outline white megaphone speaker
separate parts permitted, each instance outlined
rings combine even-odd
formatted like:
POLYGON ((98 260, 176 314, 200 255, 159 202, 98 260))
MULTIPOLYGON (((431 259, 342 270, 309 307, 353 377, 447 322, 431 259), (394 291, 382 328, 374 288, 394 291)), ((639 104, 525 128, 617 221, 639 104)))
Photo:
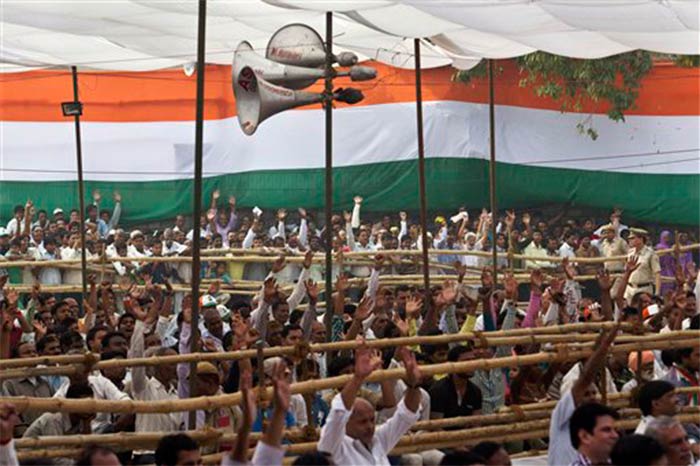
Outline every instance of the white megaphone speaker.
MULTIPOLYGON (((326 73, 325 69, 311 68, 280 63, 267 59, 256 53, 249 42, 244 41, 239 44, 234 55, 233 68, 233 76, 237 76, 241 69, 246 66, 252 67, 257 76, 270 83, 296 90, 303 89, 310 86, 320 78, 324 78, 326 73)), ((348 76, 353 81, 364 81, 374 79, 376 75, 376 69, 364 66, 352 66, 349 71, 333 71, 334 77, 348 76)))
POLYGON ((322 94, 291 90, 283 87, 274 85, 258 77, 252 67, 246 66, 233 76, 233 86, 239 123, 244 133, 250 136, 254 133, 261 122, 275 114, 288 109, 320 102, 324 99, 322 94))
POLYGON ((296 90, 303 89, 310 86, 319 79, 325 77, 325 69, 309 68, 299 66, 282 64, 265 58, 255 52, 249 42, 244 41, 239 44, 234 55, 233 66, 233 77, 237 76, 243 68, 247 66, 252 68, 257 76, 272 84, 282 85, 288 88, 296 90))

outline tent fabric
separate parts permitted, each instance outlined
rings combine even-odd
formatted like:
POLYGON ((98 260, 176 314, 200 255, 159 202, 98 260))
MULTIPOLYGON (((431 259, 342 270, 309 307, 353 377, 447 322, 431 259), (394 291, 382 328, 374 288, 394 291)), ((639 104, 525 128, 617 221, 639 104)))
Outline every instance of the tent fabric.
MULTIPOLYGON (((413 68, 413 37, 423 38, 423 67, 429 68, 451 65, 462 68, 472 67, 482 58, 504 58, 518 56, 540 50, 555 54, 588 59, 604 57, 636 49, 643 49, 663 53, 700 54, 700 3, 696 0, 405 0, 400 1, 378 0, 209 0, 207 8, 207 63, 229 65, 235 48, 241 40, 249 40, 257 50, 263 51, 269 37, 277 28, 298 21, 323 32, 326 11, 334 11, 334 31, 337 51, 348 50, 356 52, 362 59, 373 59, 398 67, 413 68)), ((3 2, 0 26, 2 33, 0 71, 22 71, 34 68, 74 65, 92 69, 146 71, 180 66, 195 61, 198 2, 177 0, 72 0, 68 2, 47 0, 3 2)))

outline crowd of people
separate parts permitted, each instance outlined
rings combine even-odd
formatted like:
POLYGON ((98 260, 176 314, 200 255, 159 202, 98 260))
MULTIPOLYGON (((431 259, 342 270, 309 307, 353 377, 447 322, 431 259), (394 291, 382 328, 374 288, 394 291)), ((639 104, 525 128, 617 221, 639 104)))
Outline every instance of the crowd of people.
POLYGON ((201 278, 213 280, 199 301, 200 317, 193 327, 192 296, 173 287, 192 281, 191 262, 148 262, 147 257, 192 255, 193 232, 183 215, 161 232, 120 228, 121 198, 115 193, 113 211, 101 210, 99 192, 85 212, 85 252, 89 258, 110 257, 109 272, 88 271, 88 296, 62 291, 46 292, 49 286, 82 284, 80 265, 51 265, 51 260, 80 258, 82 251, 79 211, 36 211, 31 202, 14 208, 14 217, 0 232, 0 291, 0 359, 96 353, 100 361, 246 350, 261 342, 265 347, 303 347, 306 342, 358 341, 355 351, 299 352, 297 356, 208 361, 199 361, 192 378, 189 363, 95 369, 86 361, 68 375, 30 375, 2 380, 2 397, 52 397, 77 399, 161 401, 242 392, 241 405, 198 410, 194 416, 182 412, 122 414, 45 413, 30 407, 20 412, 10 403, 0 404, 0 464, 113 465, 198 465, 204 455, 223 452, 222 464, 282 465, 286 444, 313 437, 319 428, 317 450, 297 457, 293 464, 509 465, 515 451, 547 449, 549 465, 693 465, 700 457, 700 423, 681 423, 676 417, 684 406, 698 406, 699 392, 678 392, 678 387, 700 387, 700 344, 672 350, 623 353, 610 351, 616 338, 632 327, 654 333, 700 329, 699 285, 693 252, 679 247, 691 244, 692 235, 662 231, 655 246, 647 229, 624 226, 616 209, 601 227, 592 220, 541 219, 508 211, 497 217, 484 210, 472 218, 465 209, 451 217, 437 216, 430 227, 431 252, 431 273, 444 276, 429 291, 418 285, 385 285, 382 276, 419 274, 422 265, 418 256, 400 251, 422 249, 421 230, 404 212, 372 222, 361 220, 362 198, 354 197, 354 209, 332 217, 334 295, 326 297, 318 285, 326 272, 313 254, 325 251, 324 231, 303 208, 293 215, 279 209, 270 220, 258 208, 242 213, 231 196, 223 207, 218 189, 200 222, 203 248, 215 250, 216 256, 239 255, 241 249, 279 256, 273 263, 235 261, 203 262, 201 278), (552 344, 493 346, 461 341, 371 350, 364 342, 375 339, 481 332, 603 321, 618 323, 600 334, 590 357, 575 361, 426 375, 421 366, 522 355, 558 349, 552 344), (396 455, 391 451, 417 421, 494 414, 507 407, 556 400, 547 438, 497 443, 490 441, 396 455), (75 457, 17 460, 13 439, 113 432, 163 433, 157 448, 89 446, 75 457), (619 412, 600 401, 600 394, 628 392, 642 414, 637 428, 625 433, 614 426, 619 412), (291 384, 350 374, 344 387, 292 395, 291 384), (209 428, 238 434, 234 442, 205 442, 201 447, 183 432, 209 428), (378 369, 405 368, 402 379, 368 383, 367 378, 378 369), (369 251, 371 260, 351 265, 337 259, 351 251, 369 251), (260 289, 252 296, 237 292, 236 280, 260 281, 260 289), (491 257, 461 253, 493 249, 517 257, 499 256, 494 278, 491 257), (627 260, 576 263, 576 258, 627 256, 627 260), (258 398, 255 387, 273 386, 273 399, 258 398), (263 433, 250 460, 247 452, 253 432, 263 433), (37 262, 12 268, 15 260, 37 262), (331 302, 332 316, 326 316, 325 301, 331 302), (303 262, 288 261, 289 256, 303 256, 303 262), (27 293, 14 289, 29 284, 27 293))

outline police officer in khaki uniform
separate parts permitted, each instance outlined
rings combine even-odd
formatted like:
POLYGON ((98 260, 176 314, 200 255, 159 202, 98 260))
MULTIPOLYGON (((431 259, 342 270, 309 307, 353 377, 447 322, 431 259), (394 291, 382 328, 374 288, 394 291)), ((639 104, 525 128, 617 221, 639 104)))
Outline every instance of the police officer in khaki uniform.
POLYGON ((628 238, 630 249, 628 257, 637 257, 640 265, 630 276, 624 297, 629 303, 634 295, 640 292, 645 292, 653 295, 655 291, 660 289, 661 278, 659 258, 655 251, 647 245, 648 239, 648 231, 637 228, 630 228, 630 234, 628 238))
MULTIPOLYGON (((624 256, 628 254, 629 248, 627 243, 618 235, 617 228, 612 223, 602 226, 601 231, 603 238, 600 243, 601 252, 603 257, 624 256)), ((624 269, 624 264, 623 260, 618 262, 605 262, 604 266, 607 271, 612 272, 622 272, 624 269)))

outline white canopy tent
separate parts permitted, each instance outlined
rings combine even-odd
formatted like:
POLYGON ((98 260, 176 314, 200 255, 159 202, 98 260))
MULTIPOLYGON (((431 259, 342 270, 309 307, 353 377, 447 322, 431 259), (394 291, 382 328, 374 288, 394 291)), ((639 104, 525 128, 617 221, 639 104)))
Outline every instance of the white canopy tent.
MULTIPOLYGON (((423 38, 423 68, 452 65, 458 68, 471 68, 482 58, 509 58, 540 50, 555 54, 580 58, 599 58, 637 49, 666 53, 700 54, 700 2, 695 0, 361 0, 209 0, 207 10, 206 63, 229 64, 234 50, 240 40, 249 40, 255 48, 263 49, 270 35, 281 26, 294 22, 301 22, 324 31, 325 11, 334 11, 334 40, 337 50, 352 50, 362 58, 371 58, 398 67, 412 67, 413 44, 410 38, 423 38)), ((0 70, 8 72, 37 68, 76 65, 83 69, 128 70, 140 71, 173 67, 196 61, 197 2, 193 0, 123 0, 107 1, 85 0, 4 0, 1 7, 0 28, 1 45, 0 70)))

